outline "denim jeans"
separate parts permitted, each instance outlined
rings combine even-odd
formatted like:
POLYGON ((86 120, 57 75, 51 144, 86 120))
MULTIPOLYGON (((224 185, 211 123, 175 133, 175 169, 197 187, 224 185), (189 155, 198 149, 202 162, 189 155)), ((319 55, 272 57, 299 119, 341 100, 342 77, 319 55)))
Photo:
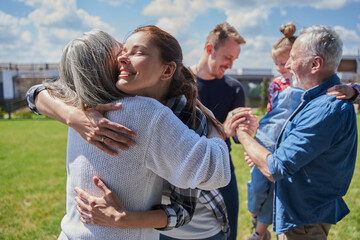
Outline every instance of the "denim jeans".
MULTIPOLYGON (((226 240, 225 236, 224 236, 223 232, 220 231, 219 233, 211 237, 202 239, 196 239, 199 240, 226 240)), ((170 237, 160 234, 160 240, 181 240, 179 239, 178 239, 170 237)))
POLYGON ((268 225, 272 224, 273 216, 273 202, 274 188, 274 184, 270 181, 261 173, 259 169, 254 166, 251 170, 251 181, 249 181, 247 185, 248 187, 248 210, 252 213, 257 215, 257 221, 264 224, 268 225))

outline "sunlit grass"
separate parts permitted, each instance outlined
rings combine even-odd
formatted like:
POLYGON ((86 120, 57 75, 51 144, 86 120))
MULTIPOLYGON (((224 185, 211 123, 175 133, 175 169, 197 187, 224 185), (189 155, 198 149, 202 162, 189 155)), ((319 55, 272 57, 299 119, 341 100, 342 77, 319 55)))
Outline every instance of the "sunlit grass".
POLYGON ((0 239, 56 239, 60 231, 60 222, 65 210, 65 195, 66 173, 65 163, 67 128, 63 125, 52 120, 0 120, 0 127, 1 136, 0 141, 0 165, 2 170, 0 177, 1 186, 0 191, 0 239))

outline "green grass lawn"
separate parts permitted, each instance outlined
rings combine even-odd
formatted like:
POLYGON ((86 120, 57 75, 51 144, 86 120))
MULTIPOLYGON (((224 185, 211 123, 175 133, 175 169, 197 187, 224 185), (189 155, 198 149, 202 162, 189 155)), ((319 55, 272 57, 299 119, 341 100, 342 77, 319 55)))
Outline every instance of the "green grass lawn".
MULTIPOLYGON (((0 239, 56 239, 60 232, 60 223, 65 211, 65 191, 66 177, 65 158, 67 131, 67 127, 55 121, 47 119, 39 119, 37 120, 0 120, 0 164, 1 168, 0 181, 0 239)), ((354 177, 345 199, 351 211, 341 222, 331 228, 329 239, 360 239, 360 174, 359 164, 357 164, 354 177)), ((239 188, 240 204, 238 239, 245 239, 250 236, 250 215, 247 209, 247 189, 246 184, 250 177, 249 170, 243 159, 243 147, 233 144, 232 156, 234 161, 239 188)), ((272 238, 275 239, 275 233, 272 238)))

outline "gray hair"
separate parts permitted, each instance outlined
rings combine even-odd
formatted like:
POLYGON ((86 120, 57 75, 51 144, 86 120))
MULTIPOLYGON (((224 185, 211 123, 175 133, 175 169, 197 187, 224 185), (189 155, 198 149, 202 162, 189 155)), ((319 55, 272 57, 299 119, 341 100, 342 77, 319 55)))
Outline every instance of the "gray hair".
POLYGON ((302 44, 301 45, 303 51, 304 49, 304 54, 309 56, 309 58, 315 56, 319 56, 323 58, 326 66, 333 69, 335 72, 341 60, 342 54, 342 48, 343 44, 338 34, 331 28, 326 26, 315 25, 303 29, 299 37, 301 36, 300 40, 302 44))
POLYGON ((125 96, 125 94, 116 88, 116 82, 119 71, 116 62, 117 54, 116 50, 119 49, 119 44, 115 39, 105 32, 100 30, 93 30, 82 35, 82 36, 71 41, 64 49, 61 60, 60 67, 60 78, 54 82, 44 82, 45 85, 55 97, 59 98, 66 103, 82 109, 90 108, 96 106, 97 104, 110 102, 125 96))

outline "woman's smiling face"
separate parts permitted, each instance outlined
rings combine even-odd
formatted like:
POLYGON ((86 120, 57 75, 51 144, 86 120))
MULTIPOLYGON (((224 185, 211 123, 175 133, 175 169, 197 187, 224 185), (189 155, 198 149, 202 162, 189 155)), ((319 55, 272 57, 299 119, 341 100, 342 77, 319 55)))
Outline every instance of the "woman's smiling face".
POLYGON ((120 73, 116 85, 118 89, 128 94, 145 96, 154 98, 158 100, 165 94, 163 88, 164 83, 161 79, 165 66, 161 58, 159 49, 155 45, 151 43, 151 35, 146 32, 138 32, 131 35, 125 42, 123 53, 118 58, 120 73))

